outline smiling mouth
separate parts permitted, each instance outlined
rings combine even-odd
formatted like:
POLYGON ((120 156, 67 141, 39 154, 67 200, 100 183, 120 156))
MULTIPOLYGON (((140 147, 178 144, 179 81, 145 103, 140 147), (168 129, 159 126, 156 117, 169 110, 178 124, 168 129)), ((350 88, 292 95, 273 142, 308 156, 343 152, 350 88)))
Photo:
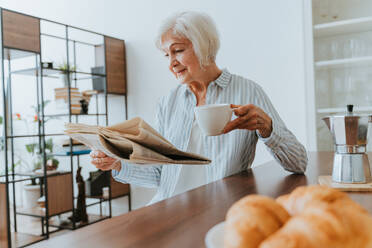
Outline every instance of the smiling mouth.
POLYGON ((187 69, 184 69, 176 73, 177 75, 177 77, 183 74, 186 70, 187 69))

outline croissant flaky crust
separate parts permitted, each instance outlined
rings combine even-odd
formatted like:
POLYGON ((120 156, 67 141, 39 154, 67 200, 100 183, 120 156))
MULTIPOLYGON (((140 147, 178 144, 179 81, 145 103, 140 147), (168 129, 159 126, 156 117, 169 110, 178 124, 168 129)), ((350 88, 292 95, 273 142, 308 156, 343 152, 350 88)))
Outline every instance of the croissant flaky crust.
POLYGON ((290 217, 287 211, 273 199, 268 197, 256 195, 250 195, 241 199, 232 206, 229 210, 226 217, 226 223, 224 241, 224 246, 228 248, 236 248, 240 247, 251 248, 257 247, 261 242, 280 228, 290 217))
POLYGON ((345 200, 356 206, 353 206, 357 208, 364 209, 360 205, 351 200, 347 194, 343 192, 337 190, 326 186, 316 185, 312 185, 310 186, 304 186, 298 187, 289 194, 278 197, 277 200, 291 215, 295 215, 303 211, 308 205, 317 203, 318 202, 322 202, 326 203, 331 204, 345 200))
MULTIPOLYGON (((245 236, 236 240, 262 240, 248 245, 241 242, 236 246, 226 246, 234 242, 228 240, 234 238, 226 234, 235 232, 228 229, 235 229, 239 226, 237 216, 243 216, 244 212, 236 213, 230 210, 240 211, 235 206, 242 200, 249 197, 245 197, 233 205, 228 212, 226 220, 225 235, 225 247, 248 247, 271 248, 320 248, 324 247, 331 248, 335 247, 352 248, 372 248, 372 217, 364 208, 349 198, 347 194, 325 186, 316 186, 299 187, 290 194, 279 197, 276 201, 282 208, 272 207, 271 210, 276 211, 280 209, 280 215, 284 216, 282 209, 284 208, 292 217, 288 218, 283 226, 281 226, 275 231, 262 239, 263 235, 256 235, 256 233, 249 229, 240 228, 235 234, 245 236), (228 219, 235 219, 235 222, 228 219)), ((265 229, 266 226, 255 222, 265 222, 273 216, 272 211, 270 214, 262 215, 261 218, 239 217, 245 221, 265 229)), ((272 229, 267 229, 270 231, 260 231, 268 234, 272 229)), ((271 204, 272 201, 267 200, 265 204, 271 204)), ((250 216, 255 213, 249 213, 248 216, 250 216)), ((245 208, 246 212, 251 210, 245 208)), ((254 201, 253 197, 250 201, 254 201)), ((269 207, 265 205, 265 209, 269 207)))

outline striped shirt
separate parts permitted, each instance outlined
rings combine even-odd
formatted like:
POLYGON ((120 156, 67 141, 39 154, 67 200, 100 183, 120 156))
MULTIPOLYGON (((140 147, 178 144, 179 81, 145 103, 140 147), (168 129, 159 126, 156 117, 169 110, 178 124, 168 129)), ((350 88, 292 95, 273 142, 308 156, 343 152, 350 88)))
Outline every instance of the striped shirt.
MULTIPOLYGON (((206 96, 206 104, 230 103, 242 105, 253 104, 261 108, 272 120, 272 134, 266 138, 262 138, 257 131, 241 130, 234 130, 226 134, 217 136, 203 136, 204 149, 199 153, 211 159, 212 163, 206 166, 206 179, 207 183, 214 181, 250 168, 255 156, 255 150, 258 139, 262 140, 270 152, 285 170, 298 173, 303 173, 307 165, 307 156, 305 148, 287 128, 274 108, 268 97, 260 86, 252 81, 230 73, 225 68, 219 77, 208 85, 206 96)), ((196 103, 196 98, 187 85, 181 83, 168 96, 161 98, 158 104, 156 117, 157 123, 156 127, 159 133, 181 150, 185 151, 188 147, 196 103)), ((113 171, 113 176, 116 181, 147 187, 158 188, 157 192, 150 204, 172 196, 176 186, 182 165, 157 165, 146 167, 140 166, 122 161, 121 171, 113 171)))

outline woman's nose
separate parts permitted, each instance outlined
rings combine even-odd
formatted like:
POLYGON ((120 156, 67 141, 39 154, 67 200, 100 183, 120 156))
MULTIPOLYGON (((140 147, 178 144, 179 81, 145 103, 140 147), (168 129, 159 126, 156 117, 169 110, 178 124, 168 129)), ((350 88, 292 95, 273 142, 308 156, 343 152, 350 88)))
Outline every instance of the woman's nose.
POLYGON ((169 64, 170 68, 175 67, 173 66, 177 65, 178 62, 175 56, 171 55, 169 57, 169 64))

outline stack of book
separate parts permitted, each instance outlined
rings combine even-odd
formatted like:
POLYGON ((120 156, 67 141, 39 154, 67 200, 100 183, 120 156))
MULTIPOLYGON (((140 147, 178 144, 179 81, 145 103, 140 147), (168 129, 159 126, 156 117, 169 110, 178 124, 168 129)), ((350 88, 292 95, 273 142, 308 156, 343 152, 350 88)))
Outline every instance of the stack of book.
MULTIPOLYGON (((55 88, 55 97, 57 109, 63 110, 64 111, 68 113, 69 92, 68 87, 63 87, 65 88, 55 88)), ((78 88, 70 88, 70 92, 71 110, 71 114, 80 114, 81 112, 81 105, 80 101, 82 100, 82 94, 80 93, 78 88)))
MULTIPOLYGON (((66 155, 70 155, 71 153, 70 143, 70 139, 64 139, 59 145, 55 146, 55 148, 54 155, 57 156, 66 155)), ((91 150, 91 149, 82 143, 79 142, 75 140, 72 140, 72 153, 75 154, 89 154, 91 150)))

